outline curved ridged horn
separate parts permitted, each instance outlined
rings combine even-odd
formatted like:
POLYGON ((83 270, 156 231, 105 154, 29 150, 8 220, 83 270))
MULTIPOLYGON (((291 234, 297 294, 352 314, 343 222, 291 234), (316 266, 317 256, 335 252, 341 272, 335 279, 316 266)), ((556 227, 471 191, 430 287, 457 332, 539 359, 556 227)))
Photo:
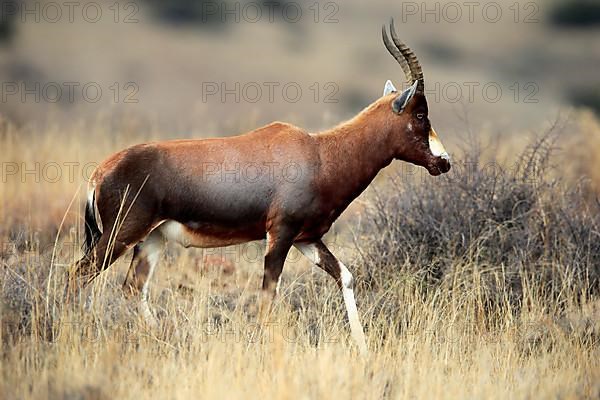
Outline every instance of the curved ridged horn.
POLYGON ((416 56, 413 51, 398 38, 395 30, 393 18, 390 18, 390 31, 392 40, 399 51, 406 60, 412 76, 413 82, 418 81, 417 91, 422 92, 424 91, 424 78, 421 66, 416 56))
POLYGON ((386 47, 389 52, 397 61, 400 65, 406 77, 408 83, 410 84, 413 82, 411 70, 404 56, 400 52, 392 43, 389 38, 387 34, 385 25, 382 25, 382 33, 383 41, 386 47))

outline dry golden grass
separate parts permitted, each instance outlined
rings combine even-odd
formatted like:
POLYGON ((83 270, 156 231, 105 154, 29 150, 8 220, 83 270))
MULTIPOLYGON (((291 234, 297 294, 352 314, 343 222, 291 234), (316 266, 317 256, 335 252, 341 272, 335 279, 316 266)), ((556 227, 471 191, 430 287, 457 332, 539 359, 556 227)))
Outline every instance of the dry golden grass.
MULTIPOLYGON (((62 303, 63 272, 78 255, 79 217, 84 179, 66 180, 64 166, 68 162, 100 162, 107 154, 130 143, 153 138, 155 134, 139 134, 135 128, 118 137, 100 129, 74 129, 68 133, 49 129, 40 137, 4 123, 0 146, 3 150, 3 163, 56 163, 64 167, 62 180, 33 182, 30 177, 7 176, 0 187, 1 265, 0 275, 2 348, 0 356, 0 397, 9 399, 195 398, 535 398, 598 398, 600 394, 600 303, 563 283, 560 300, 549 302, 540 283, 527 274, 519 275, 524 299, 519 310, 508 300, 490 312, 483 307, 482 276, 495 266, 463 265, 458 259, 442 285, 427 293, 422 292, 418 275, 406 270, 377 288, 358 287, 357 297, 370 348, 370 356, 360 357, 351 342, 340 294, 329 278, 292 254, 284 272, 282 295, 268 325, 259 330, 255 322, 254 299, 258 291, 262 270, 260 245, 233 248, 223 252, 180 251, 171 247, 161 262, 151 290, 151 304, 161 324, 156 328, 147 327, 137 312, 136 300, 127 300, 120 290, 129 256, 125 257, 100 277, 75 305, 67 306, 62 303), (235 265, 221 265, 221 255, 235 265)), ((343 235, 328 238, 346 246, 335 253, 349 261, 358 259, 351 240, 343 235)), ((507 287, 498 287, 499 294, 509 296, 507 287)), ((369 267, 354 264, 350 269, 357 271, 369 267)))
MULTIPOLYGON (((177 272, 189 269, 190 260, 185 254, 167 267, 163 264, 153 291, 153 303, 161 321, 159 329, 149 329, 137 315, 133 304, 123 300, 118 284, 123 265, 106 274, 93 287, 91 305, 62 310, 52 319, 53 337, 43 323, 28 328, 7 324, 8 310, 3 310, 3 349, 0 364, 0 391, 4 398, 233 398, 257 397, 278 398, 544 398, 595 398, 600 394, 599 303, 585 304, 561 319, 553 318, 552 305, 541 303, 536 297, 535 283, 527 288, 528 306, 514 317, 507 308, 490 327, 478 305, 477 276, 466 277, 472 290, 457 296, 446 288, 425 299, 419 296, 409 279, 391 284, 388 290, 377 293, 377 302, 363 291, 358 294, 367 329, 371 355, 361 358, 349 343, 342 305, 334 286, 322 273, 310 273, 307 265, 293 264, 285 274, 285 291, 271 324, 259 333, 253 321, 252 298, 258 288, 260 263, 243 265, 231 276, 208 275, 195 277, 193 297, 187 291, 177 290, 177 272), (375 302, 393 303, 398 315, 377 314, 371 307, 375 302)), ((40 298, 39 304, 31 309, 30 321, 44 321, 43 316, 35 314, 47 308, 40 298)))

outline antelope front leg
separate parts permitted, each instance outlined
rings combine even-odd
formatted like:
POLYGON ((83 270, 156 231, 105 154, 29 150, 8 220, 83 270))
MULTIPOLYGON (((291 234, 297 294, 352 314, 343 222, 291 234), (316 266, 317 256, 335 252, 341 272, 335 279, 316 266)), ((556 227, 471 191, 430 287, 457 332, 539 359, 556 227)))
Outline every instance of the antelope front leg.
POLYGON ((313 243, 296 243, 295 246, 299 251, 316 265, 324 270, 335 279, 342 292, 343 297, 346 308, 352 336, 358 347, 361 354, 365 356, 368 352, 364 332, 359 317, 354 295, 354 280, 351 273, 344 264, 337 259, 321 241, 313 243))
POLYGON ((271 310, 273 300, 278 292, 280 278, 287 255, 292 244, 294 234, 289 229, 281 228, 267 233, 267 248, 264 260, 264 274, 262 288, 262 292, 259 307, 259 318, 261 322, 265 322, 267 317, 271 310))

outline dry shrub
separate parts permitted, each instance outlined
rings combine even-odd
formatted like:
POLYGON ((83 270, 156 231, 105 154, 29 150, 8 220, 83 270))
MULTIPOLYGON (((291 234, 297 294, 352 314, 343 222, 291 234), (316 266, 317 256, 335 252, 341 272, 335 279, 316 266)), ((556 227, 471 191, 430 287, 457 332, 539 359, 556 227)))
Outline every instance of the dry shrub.
POLYGON ((417 284, 423 295, 439 295, 440 288, 465 294, 474 291, 482 310, 497 310, 506 306, 517 311, 533 294, 558 310, 582 297, 597 296, 600 292, 600 218, 596 202, 590 202, 590 188, 584 180, 567 185, 553 170, 551 163, 556 135, 547 134, 532 142, 520 155, 511 167, 503 166, 500 160, 483 161, 479 146, 471 145, 453 164, 453 171, 447 176, 417 181, 400 175, 391 176, 384 192, 376 192, 367 211, 368 215, 358 232, 361 264, 370 266, 361 272, 368 288, 389 287, 389 283, 409 278, 417 284))

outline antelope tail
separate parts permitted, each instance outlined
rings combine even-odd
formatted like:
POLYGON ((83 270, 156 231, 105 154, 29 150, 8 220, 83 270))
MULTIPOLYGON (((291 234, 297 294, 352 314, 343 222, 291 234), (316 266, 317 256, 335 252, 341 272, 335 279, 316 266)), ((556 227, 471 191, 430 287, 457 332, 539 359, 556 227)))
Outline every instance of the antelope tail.
POLYGON ((89 194, 85 209, 85 241, 83 245, 83 252, 88 256, 98 241, 102 233, 99 227, 96 215, 95 192, 93 188, 89 194))

